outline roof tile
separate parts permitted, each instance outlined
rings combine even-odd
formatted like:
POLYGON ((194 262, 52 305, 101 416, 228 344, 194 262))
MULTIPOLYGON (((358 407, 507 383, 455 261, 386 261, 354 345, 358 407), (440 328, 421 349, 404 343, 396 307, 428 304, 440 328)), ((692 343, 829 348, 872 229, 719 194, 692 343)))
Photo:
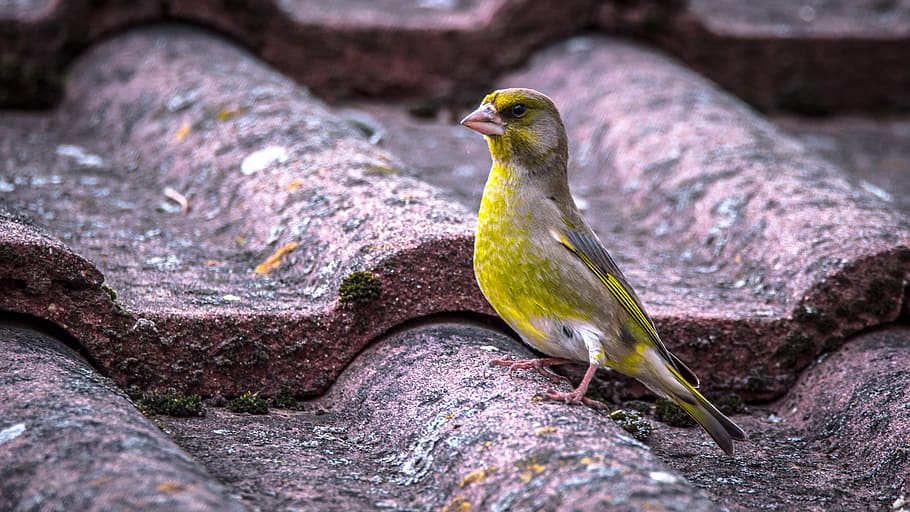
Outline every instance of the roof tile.
POLYGON ((247 509, 198 463, 190 459, 154 425, 144 418, 111 382, 98 375, 81 357, 51 337, 4 322, 0 327, 0 373, 5 397, 0 403, 0 504, 6 510, 111 510, 124 508, 150 510, 210 510, 241 511, 247 509))
MULTIPOLYGON (((274 393, 284 383, 304 394, 321 394, 345 364, 372 338, 409 319, 450 310, 487 311, 470 274, 472 220, 465 210, 421 182, 403 175, 397 159, 371 144, 309 94, 238 49, 193 30, 171 28, 137 31, 100 46, 73 68, 65 100, 50 128, 35 144, 20 146, 15 151, 32 165, 51 159, 44 169, 8 168, 8 181, 43 180, 42 187, 22 187, 11 206, 27 211, 44 204, 38 213, 64 241, 101 266, 107 287, 116 292, 116 308, 108 307, 105 319, 69 318, 63 324, 84 343, 98 364, 120 384, 151 388, 176 387, 185 392, 235 395, 251 389, 274 393), (359 271, 373 272, 383 288, 376 301, 343 305, 337 296, 344 277, 359 271), (257 276, 254 270, 288 243, 297 245, 282 256, 284 263, 257 276), (169 189, 186 199, 188 211, 173 202, 169 189), (47 141, 70 150, 45 155, 47 141), (246 165, 260 154, 278 151, 254 166, 246 165)), ((10 294, 2 299, 6 308, 39 315, 47 296, 10 294)), ((111 300, 94 281, 95 303, 111 300)), ((9 141, 24 137, 32 128, 27 123, 9 141)))
MULTIPOLYGON (((910 228, 899 192, 862 184, 864 173, 888 173, 860 158, 853 176, 818 155, 806 137, 796 141, 709 82, 653 50, 598 36, 577 37, 538 53, 539 46, 594 25, 654 42, 758 105, 772 108, 796 99, 813 109, 893 108, 906 104, 906 75, 882 66, 906 49, 906 34, 896 31, 826 33, 840 3, 816 26, 788 26, 782 35, 733 18, 724 2, 543 3, 514 0, 403 3, 347 1, 327 9, 312 2, 126 2, 17 2, 0 7, 0 104, 51 104, 55 87, 64 91, 60 104, 49 112, 0 112, 0 201, 7 212, 0 217, 0 309, 32 328, 48 326, 119 385, 212 396, 206 419, 156 418, 179 443, 253 508, 478 508, 657 507, 700 510, 789 507, 798 496, 808 507, 858 509, 894 503, 906 494, 903 347, 906 315, 910 228), (493 355, 530 355, 492 320, 470 272, 473 214, 489 161, 481 140, 451 121, 493 83, 539 87, 557 99, 571 133, 573 190, 604 241, 639 290, 667 343, 699 372, 709 395, 732 391, 753 400, 782 399, 736 418, 752 435, 733 457, 721 457, 701 432, 656 425, 648 449, 588 409, 530 400, 546 383, 526 372, 514 376, 485 367, 493 355), (231 414, 211 404, 245 392, 307 396, 297 409, 258 416, 231 414), (202 30, 167 25, 138 29, 107 39, 108 33, 165 16, 213 27, 246 45, 252 53, 202 30), (405 95, 446 122, 415 121, 387 99, 405 95), (383 101, 353 110, 328 107, 322 99, 383 94, 383 101), (879 72, 888 76, 867 89, 854 85, 879 72), (526 67, 500 74, 535 54, 526 67), (849 87, 829 87, 845 76, 849 87)), ((0 509, 65 499, 102 509, 112 500, 168 508, 222 509, 241 506, 137 414, 110 383, 46 336, 19 325, 7 332, 0 379, 13 386, 0 427, 9 469, 0 509), (75 448, 46 425, 57 419, 86 423, 75 448), (62 482, 40 496, 25 474, 62 482), (161 474, 178 475, 147 488, 161 474), (114 418, 102 426, 94 413, 114 418)), ((600 394, 622 400, 643 391, 602 374, 600 394)))

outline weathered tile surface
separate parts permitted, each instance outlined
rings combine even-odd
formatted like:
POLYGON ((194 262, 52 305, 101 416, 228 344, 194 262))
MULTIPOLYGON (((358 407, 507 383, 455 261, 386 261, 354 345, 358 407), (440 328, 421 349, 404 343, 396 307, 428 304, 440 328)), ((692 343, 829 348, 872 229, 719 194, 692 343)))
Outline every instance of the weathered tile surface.
POLYGON ((65 80, 65 68, 79 53, 106 36, 136 25, 158 21, 181 21, 215 29, 241 42, 286 74, 316 90, 324 99, 375 95, 462 101, 480 92, 498 74, 521 63, 542 46, 581 31, 595 29, 645 40, 676 56, 760 108, 789 110, 813 114, 855 110, 886 111, 910 108, 910 71, 900 65, 910 48, 910 9, 906 1, 828 0, 822 4, 809 2, 728 0, 564 1, 558 3, 517 0, 336 1, 304 0, 103 1, 22 0, 0 4, 0 105, 51 105, 65 80))
POLYGON ((0 509, 20 511, 70 510, 94 511, 131 510, 242 511, 247 509, 197 462, 191 459, 157 428, 141 415, 110 381, 101 377, 80 356, 52 337, 5 322, 0 324, 0 383, 3 393, 0 403, 0 509))
MULTIPOLYGON (((189 29, 142 30, 99 47, 73 68, 64 102, 53 119, 11 118, 3 176, 13 189, 6 207, 35 215, 49 230, 97 264, 116 299, 89 317, 73 304, 46 312, 48 296, 29 292, 30 283, 0 298, 6 308, 43 317, 63 325, 84 343, 93 357, 119 384, 232 396, 251 389, 272 394, 285 384, 303 394, 321 394, 337 373, 370 339, 411 318, 452 310, 486 311, 469 270, 473 218, 435 189, 400 174, 398 160, 374 146, 303 90, 224 41, 189 29), (370 272, 373 276, 354 290, 353 300, 342 301, 338 290, 357 272, 370 272), (287 244, 296 244, 273 270, 256 274, 256 269, 287 244), (184 210, 175 197, 187 200, 184 210)), ((98 271, 89 267, 92 277, 81 300, 111 302, 98 271)), ((21 251, 15 240, 8 241, 10 251, 21 251)))
MULTIPOLYGON (((543 508, 793 510, 901 508, 907 489, 906 409, 908 238, 905 120, 780 121, 783 131, 710 83, 656 51, 594 34, 570 38, 583 28, 614 32, 651 42, 759 107, 804 112, 901 110, 908 104, 906 66, 894 66, 908 51, 903 2, 827 2, 825 10, 784 2, 677 1, 540 3, 517 0, 406 3, 349 1, 328 6, 314 2, 15 2, 0 5, 0 105, 56 105, 44 112, 0 112, 0 308, 21 321, 45 320, 116 384, 214 395, 206 418, 155 420, 231 491, 227 491, 147 424, 104 378, 38 333, 11 336, 0 377, 5 410, 0 435, 10 463, 0 507, 28 510, 58 501, 110 509, 121 503, 164 510, 239 507, 226 493, 239 494, 250 508, 460 510, 543 508), (765 403, 735 417, 751 435, 732 458, 721 455, 701 431, 657 425, 646 447, 630 441, 603 413, 531 400, 550 384, 529 371, 512 374, 485 366, 492 356, 528 356, 490 317, 469 270, 473 216, 489 162, 483 141, 454 122, 491 87, 538 86, 559 103, 573 142, 572 188, 599 233, 645 299, 666 341, 696 369, 712 399, 728 391, 765 403), (232 414, 212 405, 249 390, 268 396, 286 389, 310 401, 263 417, 232 414), (186 27, 124 28, 166 18, 212 27, 250 49, 250 53, 211 33, 186 27), (45 428, 58 413, 90 426, 76 433, 45 428), (62 483, 33 493, 39 473, 62 483), (143 443, 104 443, 119 436, 143 443), (152 489, 159 475, 177 475, 152 489)), ((643 391, 604 372, 597 388, 607 398, 638 396, 643 391)))
MULTIPOLYGON (((528 358, 531 354, 497 332, 459 322, 412 329, 379 340, 351 363, 327 395, 305 404, 303 412, 279 411, 266 418, 222 413, 203 419, 159 418, 160 422, 176 441, 205 463, 217 477, 231 484, 252 505, 267 511, 297 507, 306 510, 462 510, 467 502, 473 510, 642 510, 660 508, 667 510, 719 510, 708 499, 600 412, 531 399, 552 383, 528 373, 489 368, 488 360, 508 354, 528 358), (274 494, 263 495, 262 488, 269 488, 274 494)), ((694 439, 708 438, 690 431, 694 439)))
POLYGON ((765 510, 903 510, 899 500, 909 491, 910 457, 907 435, 910 419, 907 408, 910 380, 909 363, 910 332, 905 324, 859 334, 840 350, 815 360, 784 400, 754 410, 751 417, 737 416, 737 422, 750 433, 750 439, 734 458, 699 453, 692 444, 692 429, 657 429, 651 444, 655 452, 698 487, 706 491, 722 506, 732 511, 765 510))

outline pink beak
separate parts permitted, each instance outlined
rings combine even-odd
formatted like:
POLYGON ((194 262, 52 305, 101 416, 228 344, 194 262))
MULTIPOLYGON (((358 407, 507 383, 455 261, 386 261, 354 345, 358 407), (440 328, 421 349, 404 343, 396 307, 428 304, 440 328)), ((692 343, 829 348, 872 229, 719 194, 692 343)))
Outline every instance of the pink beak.
POLYGON ((505 132, 505 124, 502 119, 491 104, 483 104, 478 108, 462 120, 461 124, 485 136, 503 135, 505 132))

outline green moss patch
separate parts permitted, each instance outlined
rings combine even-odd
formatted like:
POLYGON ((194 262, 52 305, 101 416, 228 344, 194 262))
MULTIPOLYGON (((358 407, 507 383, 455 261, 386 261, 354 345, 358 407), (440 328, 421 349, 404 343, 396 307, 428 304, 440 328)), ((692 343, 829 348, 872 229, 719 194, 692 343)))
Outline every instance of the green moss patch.
POLYGON ((343 279, 338 291, 341 304, 351 304, 368 302, 379 298, 382 290, 381 281, 373 273, 366 271, 357 271, 348 275, 343 279))
POLYGON ((663 398, 659 398, 655 404, 654 414, 656 419, 671 426, 682 427, 690 427, 696 425, 696 422, 686 413, 684 409, 671 400, 663 398))
POLYGON ((249 391, 231 401, 228 405, 228 410, 237 413, 262 414, 268 414, 269 410, 267 400, 259 396, 258 393, 253 393, 249 391))
POLYGON ((726 395, 716 400, 715 405, 719 411, 728 416, 735 414, 740 414, 746 412, 746 406, 742 398, 734 394, 726 395))
POLYGON ((641 442, 645 440, 652 434, 652 426, 648 420, 643 416, 642 412, 632 409, 620 409, 610 413, 610 418, 633 437, 641 442))
POLYGON ((181 417, 200 417, 205 415, 201 399, 198 395, 193 394, 185 396, 172 392, 153 392, 149 393, 140 393, 137 399, 137 406, 141 412, 147 416, 158 415, 165 415, 181 417))
POLYGON ((280 388, 278 393, 270 399, 271 406, 279 408, 290 409, 299 409, 299 404, 294 395, 293 389, 287 385, 282 385, 280 388))

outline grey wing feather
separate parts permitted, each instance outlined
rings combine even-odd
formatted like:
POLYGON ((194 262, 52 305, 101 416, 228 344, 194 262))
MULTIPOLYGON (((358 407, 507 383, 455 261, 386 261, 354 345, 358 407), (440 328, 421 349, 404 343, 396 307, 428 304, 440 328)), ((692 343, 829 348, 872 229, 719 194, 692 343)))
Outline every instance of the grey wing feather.
POLYGON ((699 381, 696 375, 676 356, 667 349, 657 334, 653 321, 644 308, 640 300, 632 287, 613 259, 597 238, 576 229, 565 227, 565 236, 570 245, 569 250, 581 257, 595 267, 602 275, 612 275, 633 300, 638 309, 643 313, 648 324, 647 328, 655 345, 663 356, 670 362, 683 378, 687 382, 694 387, 699 387, 699 381))

